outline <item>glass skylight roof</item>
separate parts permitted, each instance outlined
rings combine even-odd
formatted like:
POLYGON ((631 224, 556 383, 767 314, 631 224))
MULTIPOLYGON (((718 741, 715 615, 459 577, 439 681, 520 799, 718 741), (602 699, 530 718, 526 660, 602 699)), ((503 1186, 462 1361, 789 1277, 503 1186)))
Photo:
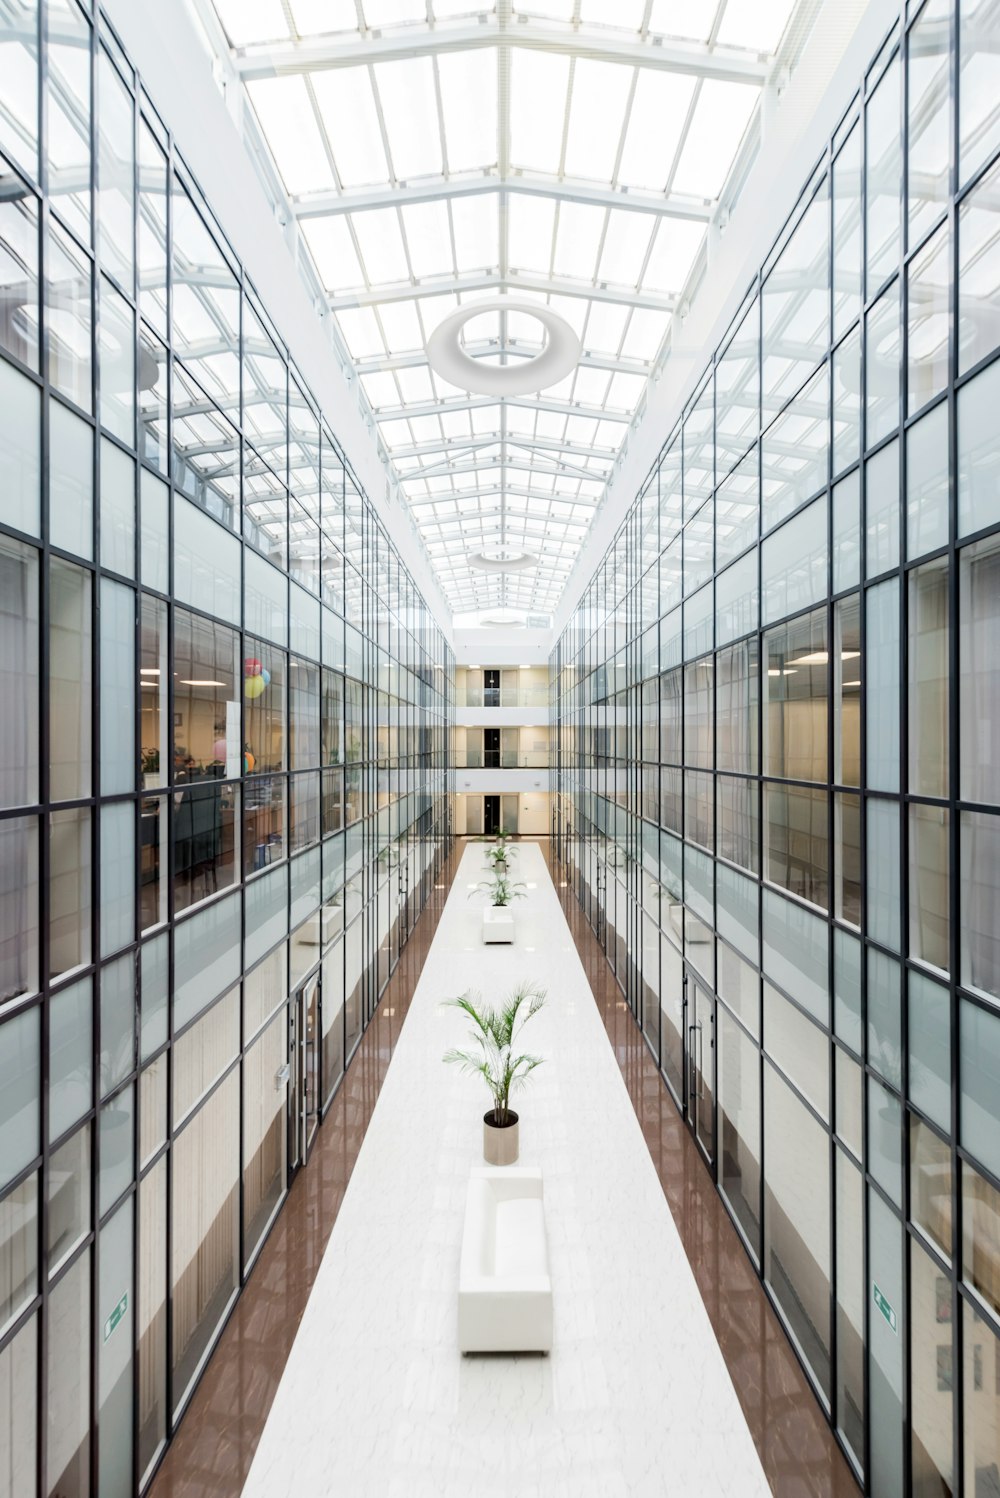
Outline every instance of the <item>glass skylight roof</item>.
MULTIPOLYGON (((700 267, 708 224, 729 177, 755 147, 755 111, 772 67, 794 65, 815 6, 810 0, 532 0, 481 5, 464 0, 191 0, 211 38, 223 35, 257 121, 411 513, 455 612, 508 608, 547 614, 555 609, 633 418, 643 410, 648 381, 664 356, 674 311, 700 267), (426 338, 449 312, 508 291, 519 302, 547 305, 567 319, 582 339, 583 357, 574 373, 534 397, 498 399, 459 390, 430 371, 426 338), (530 554, 532 566, 502 576, 468 565, 483 548, 493 554, 530 554)), ((467 353, 506 364, 541 351, 541 325, 524 313, 471 318, 462 337, 467 353)))

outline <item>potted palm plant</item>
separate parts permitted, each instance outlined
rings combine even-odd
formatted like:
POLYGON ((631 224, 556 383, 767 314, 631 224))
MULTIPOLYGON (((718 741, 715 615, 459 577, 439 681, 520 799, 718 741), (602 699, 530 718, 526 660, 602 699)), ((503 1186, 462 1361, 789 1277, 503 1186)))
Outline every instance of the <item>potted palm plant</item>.
POLYGON ((510 841, 510 835, 504 831, 490 837, 485 836, 480 840, 489 845, 486 852, 487 864, 494 872, 506 872, 509 861, 515 857, 516 850, 510 841))
POLYGON ((470 892, 470 897, 477 893, 486 893, 489 898, 483 912, 482 937, 484 944, 513 942, 514 936, 513 912, 510 907, 514 899, 523 898, 525 887, 523 883, 512 880, 506 872, 494 871, 491 876, 478 882, 470 892))
POLYGON ((447 1002, 467 1015, 475 1027, 469 1035, 475 1049, 450 1048, 442 1059, 447 1063, 458 1063, 463 1070, 484 1077, 494 1104, 484 1116, 484 1158, 489 1165, 515 1164, 519 1150, 519 1115, 509 1107, 510 1094, 524 1085, 531 1072, 541 1063, 543 1058, 526 1054, 514 1056, 514 1048, 526 1023, 543 1006, 546 991, 530 981, 521 981, 498 1006, 484 1005, 479 995, 470 992, 447 1002))

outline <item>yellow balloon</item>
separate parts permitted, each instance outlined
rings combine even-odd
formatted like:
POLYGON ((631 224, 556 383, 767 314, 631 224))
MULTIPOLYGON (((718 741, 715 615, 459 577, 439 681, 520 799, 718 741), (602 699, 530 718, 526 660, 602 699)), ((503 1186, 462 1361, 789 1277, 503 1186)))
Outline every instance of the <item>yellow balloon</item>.
POLYGON ((253 700, 259 697, 265 691, 265 684, 261 675, 255 675, 245 679, 245 694, 248 699, 253 700))

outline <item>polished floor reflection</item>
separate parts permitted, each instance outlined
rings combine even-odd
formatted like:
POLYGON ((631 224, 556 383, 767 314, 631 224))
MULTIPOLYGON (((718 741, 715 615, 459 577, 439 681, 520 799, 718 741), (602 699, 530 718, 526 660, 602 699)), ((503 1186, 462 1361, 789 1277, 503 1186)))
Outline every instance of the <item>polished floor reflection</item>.
POLYGON ((766 1474, 776 1498, 857 1498, 859 1488, 750 1262, 695 1143, 665 1087, 598 942, 551 852, 550 865, 563 908, 629 1093, 766 1474))
MULTIPOLYGON (((445 892, 438 889, 419 922, 319 1136, 311 1160, 297 1180, 154 1483, 153 1498, 236 1498, 242 1489, 424 961, 439 920, 445 892)), ((584 915, 552 865, 558 892, 596 1001, 772 1490, 781 1498, 842 1498, 858 1493, 856 1484, 760 1285, 695 1146, 666 1091, 584 915)), ((454 858, 444 878, 449 885, 457 864, 454 858)))

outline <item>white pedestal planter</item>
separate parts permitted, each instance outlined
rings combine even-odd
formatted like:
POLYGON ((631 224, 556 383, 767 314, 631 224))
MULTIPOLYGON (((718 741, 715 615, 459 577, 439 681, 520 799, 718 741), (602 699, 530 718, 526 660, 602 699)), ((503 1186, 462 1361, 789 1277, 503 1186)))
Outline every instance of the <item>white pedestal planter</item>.
POLYGON ((510 907, 501 907, 487 906, 483 912, 482 940, 484 944, 497 943, 514 943, 514 922, 513 913, 510 907))

